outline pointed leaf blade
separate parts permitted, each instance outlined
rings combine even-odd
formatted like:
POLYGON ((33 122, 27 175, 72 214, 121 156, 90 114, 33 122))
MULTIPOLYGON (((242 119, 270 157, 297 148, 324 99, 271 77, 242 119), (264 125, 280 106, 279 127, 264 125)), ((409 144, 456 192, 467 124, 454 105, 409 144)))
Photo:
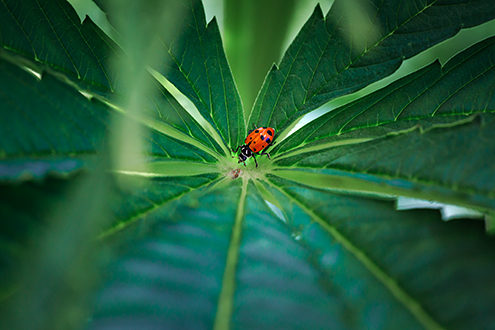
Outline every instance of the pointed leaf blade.
MULTIPOLYGON (((49 74, 44 74, 40 80, 24 70, 5 61, 0 60, 0 83, 2 87, 0 94, 0 121, 10 124, 0 131, 0 179, 5 180, 16 180, 33 176, 39 178, 43 177, 48 173, 68 174, 81 167, 89 165, 94 157, 104 146, 105 140, 111 127, 112 118, 122 115, 99 101, 89 100, 77 91, 49 74), (26 93, 31 96, 26 98, 26 93)), ((161 157, 165 160, 170 159, 179 159, 203 162, 211 162, 215 159, 204 151, 167 136, 156 130, 152 130, 142 138, 147 140, 145 153, 150 156, 161 157)))
MULTIPOLYGON (((63 0, 50 1, 30 0, 20 3, 13 1, 3 1, 0 5, 1 10, 0 29, 7 32, 0 34, 0 44, 6 52, 4 55, 20 66, 26 65, 40 72, 47 70, 62 80, 75 84, 77 88, 118 106, 122 104, 123 95, 127 93, 121 71, 111 66, 125 53, 87 17, 81 24, 76 13, 67 1, 63 0)), ((143 106, 143 113, 157 120, 164 121, 181 132, 192 136, 203 144, 219 152, 221 148, 188 113, 177 102, 169 92, 149 76, 152 85, 143 106)))
POLYGON ((485 235, 483 226, 478 222, 464 220, 446 223, 439 221, 439 212, 432 210, 395 211, 392 201, 339 194, 297 185, 272 176, 271 181, 276 190, 281 191, 290 202, 283 205, 291 205, 293 217, 286 223, 299 236, 299 241, 313 251, 316 264, 327 272, 334 283, 340 287, 343 301, 348 303, 349 308, 359 327, 392 328, 406 325, 411 328, 490 327, 493 318, 488 311, 494 300, 493 290, 487 278, 493 271, 493 239, 485 235), (471 298, 473 294, 478 298, 475 302, 471 298))
POLYGON ((234 184, 228 188, 209 193, 197 200, 198 192, 195 197, 181 199, 176 205, 157 209, 152 216, 159 219, 147 236, 131 245, 128 253, 117 260, 108 283, 99 295, 91 326, 100 327, 125 325, 135 327, 196 327, 207 328, 213 325, 226 260, 230 237, 233 226, 241 191, 240 186, 234 184))
POLYGON ((435 62, 377 91, 327 113, 296 132, 281 143, 276 149, 281 152, 302 148, 323 150, 335 146, 368 141, 386 136, 404 133, 415 128, 426 130, 436 126, 445 126, 468 119, 472 114, 491 113, 495 110, 495 98, 492 92, 491 86, 495 80, 495 71, 491 63, 495 60, 495 38, 492 37, 472 46, 453 58, 443 66, 435 62))
POLYGON ((49 1, 45 0, 17 2, 19 1, 4 0, 0 5, 0 18, 2 33, 0 37, 0 42, 3 48, 65 74, 72 80, 81 81, 89 89, 101 92, 114 91, 114 77, 108 67, 107 57, 117 46, 87 17, 82 24, 74 10, 68 2, 63 0, 49 1))
POLYGON ((404 58, 408 58, 437 43, 455 34, 460 28, 476 25, 495 17, 495 9, 485 2, 468 0, 453 4, 436 1, 415 0, 406 2, 400 1, 373 1, 371 6, 375 10, 367 15, 381 30, 381 37, 376 42, 371 40, 362 51, 355 52, 345 40, 345 28, 340 25, 348 18, 343 6, 345 1, 336 1, 325 19, 318 6, 315 11, 287 51, 278 69, 274 68, 268 75, 256 101, 248 121, 249 125, 260 122, 273 127, 279 131, 285 129, 297 118, 333 98, 353 92, 390 74, 398 68, 404 58))
POLYGON ((329 174, 336 168, 355 180, 362 180, 362 189, 366 189, 365 182, 372 184, 379 182, 385 183, 383 187, 374 186, 382 193, 400 194, 415 194, 415 198, 465 204, 485 211, 494 208, 492 188, 495 184, 492 174, 494 170, 491 159, 495 153, 493 130, 495 119, 493 112, 495 101, 492 88, 495 78, 495 71, 492 64, 495 38, 489 38, 458 55, 441 68, 435 63, 368 96, 328 113, 289 138, 285 148, 306 140, 307 146, 287 153, 277 161, 278 165, 317 169, 316 172, 329 174))
POLYGON ((218 26, 215 18, 207 24, 205 18, 203 6, 200 0, 189 0, 185 2, 187 23, 184 23, 184 29, 179 37, 172 41, 168 51, 171 60, 167 62, 165 67, 160 70, 179 90, 192 100, 201 114, 216 128, 227 145, 234 149, 244 137, 245 127, 244 118, 241 101, 226 59, 218 26))

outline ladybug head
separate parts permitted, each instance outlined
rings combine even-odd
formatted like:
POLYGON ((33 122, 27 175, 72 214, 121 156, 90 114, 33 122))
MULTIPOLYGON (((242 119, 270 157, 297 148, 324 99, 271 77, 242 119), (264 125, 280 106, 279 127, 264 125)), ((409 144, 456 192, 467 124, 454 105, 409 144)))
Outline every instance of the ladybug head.
POLYGON ((243 146, 242 145, 241 150, 239 155, 239 159, 238 163, 244 162, 246 159, 252 156, 252 152, 247 145, 243 146))

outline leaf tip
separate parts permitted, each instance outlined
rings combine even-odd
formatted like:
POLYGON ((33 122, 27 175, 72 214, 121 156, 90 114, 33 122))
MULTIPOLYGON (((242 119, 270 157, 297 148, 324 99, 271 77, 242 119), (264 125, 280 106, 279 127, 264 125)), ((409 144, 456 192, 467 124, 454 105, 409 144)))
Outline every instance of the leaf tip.
POLYGON ((211 20, 208 22, 207 26, 214 25, 218 25, 217 19, 216 16, 213 16, 211 20))
POLYGON ((219 30, 218 22, 216 17, 214 15, 211 20, 207 23, 206 29, 212 33, 220 33, 219 30))
POLYGON ((319 19, 323 19, 324 17, 322 9, 320 3, 318 2, 313 12, 313 16, 319 19))

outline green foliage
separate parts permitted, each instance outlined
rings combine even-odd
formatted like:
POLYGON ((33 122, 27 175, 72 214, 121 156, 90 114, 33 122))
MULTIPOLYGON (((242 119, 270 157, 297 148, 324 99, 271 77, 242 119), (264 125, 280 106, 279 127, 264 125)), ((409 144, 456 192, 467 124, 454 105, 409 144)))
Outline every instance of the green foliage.
POLYGON ((324 19, 319 5, 287 51, 278 68, 274 67, 268 75, 249 118, 250 123, 267 122, 279 131, 284 129, 300 116, 331 99, 357 90, 390 74, 398 68, 404 58, 408 58, 433 45, 453 35, 462 27, 468 27, 482 22, 495 16, 495 6, 477 1, 464 1, 457 4, 447 5, 438 1, 411 1, 405 2, 399 0, 382 2, 373 1, 373 10, 369 13, 371 22, 381 28, 381 36, 376 40, 368 40, 364 46, 346 42, 344 26, 347 12, 340 7, 346 2, 338 0, 324 19))
MULTIPOLYGON (((252 109, 243 108, 225 53, 216 18, 207 24, 201 0, 133 2, 119 7, 118 2, 96 1, 116 30, 109 36, 87 17, 82 22, 66 0, 0 1, 0 208, 2 216, 0 227, 0 310, 5 328, 288 328, 493 328, 495 239, 489 233, 495 216, 494 173, 495 37, 487 38, 454 55, 443 67, 437 60, 376 91, 326 113, 289 135, 297 121, 323 104, 391 75, 405 60, 455 35, 460 29, 475 26, 495 18, 495 6, 486 1, 336 1, 325 18, 318 6, 284 55, 280 64, 269 71, 252 109), (252 125, 275 127, 278 138, 269 159, 259 157, 260 166, 238 164, 231 150, 241 144, 252 125), (432 209, 397 211, 393 205, 398 195, 462 206, 482 212, 486 222, 467 219, 446 222, 432 209), (356 17, 361 19, 359 31, 371 31, 362 39, 351 28, 356 17)), ((246 91, 254 88, 251 79, 238 74, 246 91)), ((245 47, 230 40, 231 57, 245 47)), ((283 41, 277 39, 266 53, 274 54, 283 41)), ((236 27, 231 21, 225 34, 232 38, 236 27)))

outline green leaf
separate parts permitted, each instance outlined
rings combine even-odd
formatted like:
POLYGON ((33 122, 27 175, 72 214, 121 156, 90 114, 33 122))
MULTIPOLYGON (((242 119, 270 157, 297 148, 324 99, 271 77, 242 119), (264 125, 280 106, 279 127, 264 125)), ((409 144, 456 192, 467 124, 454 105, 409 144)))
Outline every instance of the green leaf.
POLYGON ((214 127, 219 131, 224 142, 232 148, 237 147, 245 137, 245 125, 241 101, 225 56, 217 22, 214 17, 207 25, 201 0, 189 0, 184 2, 185 10, 185 17, 184 28, 177 39, 172 41, 169 49, 165 49, 171 57, 166 59, 165 67, 160 70, 176 87, 194 103, 201 114, 214 127))
MULTIPOLYGON (((122 106, 122 94, 126 93, 123 73, 112 69, 112 64, 124 55, 119 47, 96 26, 88 16, 81 24, 73 8, 64 0, 48 1, 25 1, 21 2, 7 0, 0 3, 0 32, 0 43, 5 51, 4 55, 14 62, 31 67, 39 72, 47 70, 62 80, 68 80, 91 95, 117 106, 122 106)), ((150 77, 153 81, 142 111, 147 116, 166 122, 162 124, 162 131, 176 138, 175 130, 193 137, 201 143, 214 149, 219 153, 222 149, 182 107, 166 89, 150 77)))
POLYGON ((325 19, 318 6, 287 51, 278 68, 274 66, 266 78, 248 120, 249 126, 256 124, 273 127, 278 131, 283 130, 302 115, 336 97, 350 93, 359 89, 390 74, 398 68, 404 58, 408 58, 443 40, 454 35, 459 29, 479 24, 495 17, 495 7, 484 1, 472 1, 468 0, 452 3, 437 1, 413 0, 415 1, 374 1, 369 5, 374 9, 366 15, 371 23, 382 32, 377 40, 368 40, 363 49, 355 49, 346 40, 346 33, 351 33, 345 24, 350 14, 344 9, 345 1, 336 1, 325 19))
POLYGON ((312 325, 320 327, 331 324, 338 328, 345 328, 344 308, 338 300, 338 290, 331 287, 329 281, 314 268, 312 257, 305 248, 292 239, 288 230, 282 223, 268 213, 268 209, 257 195, 254 186, 250 184, 246 196, 238 183, 208 192, 196 199, 191 195, 177 202, 174 212, 160 211, 161 221, 149 230, 152 234, 132 244, 128 252, 119 259, 113 267, 109 282, 99 296, 91 327, 117 326, 124 324, 134 327, 201 327, 248 326, 278 326, 312 325), (198 212, 202 204, 210 207, 198 212), (139 299, 133 293, 139 293, 139 299))
POLYGON ((165 214, 170 209, 168 204, 176 200, 180 200, 189 193, 202 187, 212 184, 217 181, 218 174, 204 174, 196 176, 184 176, 164 177, 166 176, 148 178, 139 176, 133 177, 132 183, 129 188, 117 188, 113 190, 112 206, 112 220, 110 226, 103 231, 99 236, 100 239, 106 239, 124 231, 132 233, 126 236, 131 236, 153 224, 157 214, 161 215, 165 214))
POLYGON ((301 242, 294 239, 290 228, 270 213, 264 201, 257 195, 253 185, 250 185, 246 202, 246 212, 243 224, 242 239, 240 243, 238 265, 236 273, 236 291, 233 297, 233 312, 230 324, 232 328, 322 328, 343 329, 352 328, 353 322, 349 315, 349 306, 341 300, 341 288, 335 285, 331 278, 315 261, 314 252, 301 242))
MULTIPOLYGON (((142 111, 143 115, 160 122, 166 125, 162 132, 174 137, 178 134, 166 133, 171 129, 179 130, 179 134, 182 133, 193 138, 203 145, 213 150, 217 153, 223 153, 222 149, 212 136, 205 131, 205 130, 182 106, 159 82, 152 79, 153 86, 151 89, 155 92, 145 99, 146 103, 142 111)), ((183 136, 181 140, 186 141, 183 136)))
MULTIPOLYGON (((186 1, 185 30, 166 28, 157 31, 164 44, 159 55, 144 46, 153 36, 136 37, 149 30, 150 12, 161 1, 145 2, 143 11, 132 11, 141 4, 130 0, 126 16, 118 16, 118 7, 105 7, 112 22, 128 22, 120 32, 123 52, 95 27, 86 47, 73 33, 88 33, 70 7, 65 2, 1 0, 0 45, 0 208, 6 216, 0 227, 1 317, 7 328, 244 328, 468 328, 490 328, 493 323, 492 307, 495 303, 494 268, 494 238, 486 234, 482 221, 465 220, 441 221, 437 210, 395 210, 395 195, 435 200, 475 208, 487 214, 486 228, 493 231, 493 129, 493 39, 488 39, 463 52, 442 68, 436 63, 315 121, 307 134, 295 134, 279 145, 277 154, 244 167, 228 154, 227 146, 234 146, 245 138, 245 124, 238 95, 225 57, 216 21, 206 24, 200 0, 186 1), (128 55, 136 68, 114 67, 110 87, 93 81, 101 68, 87 57, 72 68, 69 55, 76 57, 83 48, 98 49, 98 61, 128 55), (108 151, 133 159, 132 139, 118 140, 119 133, 145 143, 143 167, 108 166, 108 151), (134 120, 136 131, 118 131, 114 122, 134 120), (151 65, 150 52, 164 59, 159 66, 151 65), (139 86, 151 76, 150 91, 139 86), (95 289, 98 270, 105 277, 95 289), (175 33, 172 44, 166 41, 172 29, 175 33), (78 75, 75 67, 89 73, 78 75), (40 79, 27 68, 42 74, 40 79)), ((368 13, 370 23, 379 22, 383 37, 360 52, 357 38, 345 34, 350 18, 344 1, 338 1, 325 21, 317 11, 287 53, 280 70, 270 73, 260 96, 279 104, 266 107, 289 110, 273 113, 277 131, 293 125, 298 116, 329 99, 356 90, 392 72, 402 60, 454 34, 460 27, 475 25, 493 16, 493 6, 484 2, 394 1, 379 2, 379 13, 368 13), (292 106, 310 96, 302 109, 292 106)))
MULTIPOLYGON (((50 235, 61 230, 68 240, 75 239, 72 229, 84 227, 76 221, 82 220, 70 211, 71 200, 74 194, 91 175, 80 174, 68 179, 47 178, 42 181, 29 181, 14 186, 0 183, 0 209, 7 220, 0 223, 0 265, 2 281, 0 288, 0 311, 9 313, 9 306, 23 299, 27 290, 38 289, 29 287, 30 281, 46 275, 42 264, 38 270, 33 264, 37 257, 48 260, 56 264, 65 255, 59 254, 50 247, 50 242, 40 243, 45 235, 50 235), (61 209, 64 215, 74 215, 74 219, 59 217, 63 222, 57 225, 56 209, 61 209), (48 244, 48 253, 39 255, 38 247, 43 244, 48 244), (26 270, 19 267, 27 261, 26 270)), ((99 203, 103 203, 108 210, 98 215, 106 220, 92 229, 83 239, 79 238, 75 245, 85 246, 94 243, 97 238, 106 243, 113 242, 119 246, 130 237, 135 238, 150 228, 173 208, 173 202, 181 199, 192 191, 216 182, 218 175, 205 175, 188 177, 160 178, 134 178, 132 189, 124 189, 117 186, 111 176, 106 175, 99 180, 98 190, 101 195, 104 188, 107 198, 99 198, 99 203), (112 183, 106 189, 104 182, 112 183)), ((50 296, 46 297, 43 293, 39 298, 46 308, 57 308, 57 300, 50 296)), ((99 247, 99 251, 87 257, 101 260, 105 255, 105 245, 99 247)), ((90 281, 84 277, 75 282, 69 282, 61 285, 86 286, 90 281)), ((76 202, 74 211, 84 217, 89 213, 80 211, 80 206, 76 202)), ((77 267, 64 264, 68 271, 63 274, 74 273, 77 267)), ((64 293, 57 293, 54 284, 52 296, 63 297, 64 293)), ((57 313, 44 320, 51 325, 57 313)), ((95 181, 85 189, 94 190, 95 181)), ((52 268, 53 275, 56 280, 57 270, 52 268)), ((89 198, 88 190, 82 195, 89 198)), ((61 247, 54 246, 56 251, 61 247)), ((60 239, 51 236, 51 239, 60 239)))
POLYGON ((456 56, 442 67, 437 61, 401 79, 380 90, 327 113, 299 130, 276 146, 278 153, 283 153, 296 149, 292 154, 313 150, 322 150, 341 145, 353 144, 407 132, 416 128, 427 130, 433 127, 452 126, 467 120, 474 114, 495 112, 495 98, 490 87, 495 81, 495 69, 491 63, 495 60, 495 38, 489 38, 469 48, 456 56))
POLYGON ((36 177, 42 177, 48 172, 53 171, 70 172, 82 166, 84 159, 89 160, 101 145, 106 132, 110 114, 109 109, 100 102, 92 102, 69 86, 60 82, 50 75, 44 75, 40 81, 33 75, 5 61, 0 61, 0 83, 2 87, 0 94, 1 109, 0 114, 0 121, 7 124, 0 132, 0 175, 2 179, 17 178, 23 175, 32 175, 36 177), (69 107, 73 109, 70 113, 64 111, 69 107))
POLYGON ((132 244, 113 266, 107 283, 99 296, 91 327, 110 327, 125 324, 134 327, 211 327, 214 322, 216 327, 301 326, 343 328, 367 326, 389 328, 407 324, 410 328, 436 328, 457 326, 468 328, 479 324, 486 326, 490 324, 489 308, 493 302, 492 287, 485 286, 493 269, 493 240, 486 237, 480 225, 467 221, 442 223, 436 210, 395 212, 392 202, 337 194, 295 186, 288 181, 272 178, 269 189, 287 208, 288 217, 284 222, 270 214, 251 184, 248 188, 244 212, 235 207, 243 207, 241 190, 238 184, 212 191, 200 191, 176 202, 171 213, 168 208, 153 211, 152 218, 161 219, 148 229, 150 233, 132 244), (476 303, 455 299, 464 295, 465 290, 472 291, 480 298, 476 303), (223 304, 229 305, 228 312, 219 316, 223 304), (407 256, 397 260, 396 255, 407 256), (225 290, 232 295, 222 295, 225 290), (201 209, 202 204, 210 207, 201 209))
POLYGON ((61 72, 71 80, 83 83, 85 87, 93 91, 102 92, 113 91, 115 85, 114 76, 108 67, 107 58, 117 46, 87 17, 82 24, 73 8, 67 1, 61 0, 50 1, 44 0, 19 2, 11 0, 5 0, 0 3, 0 22, 1 26, 0 43, 4 49, 41 64, 56 71, 61 72))
POLYGON ((387 200, 376 200, 312 189, 294 184, 288 181, 271 177, 271 188, 291 211, 287 224, 300 245, 307 247, 312 253, 316 267, 320 267, 334 285, 340 289, 342 303, 347 303, 358 328, 396 328, 400 327, 437 329, 442 327, 451 328, 491 327, 492 321, 489 310, 495 301, 495 287, 489 279, 495 270, 493 262, 494 241, 485 235, 482 227, 475 222, 462 220, 445 223, 440 221, 438 212, 430 210, 396 211, 392 202, 387 200), (463 298, 467 292, 477 298, 473 300, 463 298))
POLYGON ((236 216, 241 190, 237 183, 228 188, 206 193, 202 191, 182 199, 167 207, 154 210, 149 216, 161 220, 151 227, 143 239, 129 244, 127 253, 118 259, 113 266, 107 283, 97 299, 96 309, 90 327, 125 326, 140 328, 161 327, 211 327, 213 323, 229 246, 229 240, 236 216))
POLYGON ((293 136, 282 148, 292 145, 305 146, 281 157, 277 165, 304 168, 312 168, 321 173, 333 174, 323 169, 338 169, 346 172, 340 174, 361 182, 356 188, 398 195, 415 194, 418 198, 449 201, 483 209, 494 209, 492 188, 495 184, 492 173, 494 169, 489 160, 495 153, 493 129, 495 118, 492 113, 495 108, 495 100, 491 87, 495 81, 495 71, 493 67, 495 38, 490 38, 464 51, 441 68, 435 63, 372 94, 322 116, 293 136), (365 187, 368 180, 373 184, 381 183, 381 188, 365 187))
MULTIPOLYGON (((88 99, 71 87, 48 74, 44 74, 41 80, 14 65, 0 60, 0 83, 3 87, 0 93, 0 121, 8 124, 0 132, 0 179, 5 180, 14 180, 32 177, 40 178, 51 172, 67 174, 90 162, 104 145, 104 141, 111 124, 111 117, 121 116, 118 112, 98 101, 88 99)), ((166 136, 156 130, 151 130, 143 138, 148 141, 145 152, 150 156, 160 156, 163 160, 170 159, 202 162, 215 160, 212 156, 202 150, 166 136)))

